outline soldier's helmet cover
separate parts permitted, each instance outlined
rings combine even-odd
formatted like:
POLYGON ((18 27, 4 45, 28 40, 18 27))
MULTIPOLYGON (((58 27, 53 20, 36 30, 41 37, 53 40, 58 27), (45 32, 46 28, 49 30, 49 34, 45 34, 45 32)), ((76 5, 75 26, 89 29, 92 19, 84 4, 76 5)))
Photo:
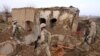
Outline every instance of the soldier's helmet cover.
POLYGON ((17 20, 15 19, 11 22, 14 24, 18 23, 17 22, 17 20))
POLYGON ((46 25, 47 24, 44 23, 40 24, 40 28, 46 27, 46 25))

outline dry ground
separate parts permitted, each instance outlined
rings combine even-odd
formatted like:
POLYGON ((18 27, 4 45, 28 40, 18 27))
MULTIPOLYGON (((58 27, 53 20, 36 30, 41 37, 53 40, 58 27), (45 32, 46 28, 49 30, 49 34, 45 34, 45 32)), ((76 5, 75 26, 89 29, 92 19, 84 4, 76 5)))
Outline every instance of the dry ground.
MULTIPOLYGON (((100 56, 100 36, 99 38, 100 34, 99 36, 100 32, 100 29, 99 31, 100 27, 99 25, 97 29, 98 29, 98 34, 96 35, 99 35, 95 37, 97 37, 95 42, 94 43, 90 45, 90 50, 89 51, 83 50, 85 49, 81 47, 84 45, 81 45, 77 47, 76 47, 73 49, 68 49, 64 48, 65 55, 63 56, 100 56)), ((14 54, 18 54, 22 56, 36 56, 34 55, 35 51, 34 53, 34 47, 32 46, 18 46, 16 49, 16 50, 14 54)), ((11 30, 6 30, 8 31, 5 31, 1 33, 0 34, 0 43, 6 41, 6 40, 10 40, 9 36, 10 37, 11 36, 11 32, 10 34, 11 30)), ((45 51, 42 51, 40 55, 41 56, 46 56, 45 53, 45 51)), ((54 56, 56 56, 55 54, 54 56)), ((62 51, 62 53, 63 53, 63 52, 62 51)))

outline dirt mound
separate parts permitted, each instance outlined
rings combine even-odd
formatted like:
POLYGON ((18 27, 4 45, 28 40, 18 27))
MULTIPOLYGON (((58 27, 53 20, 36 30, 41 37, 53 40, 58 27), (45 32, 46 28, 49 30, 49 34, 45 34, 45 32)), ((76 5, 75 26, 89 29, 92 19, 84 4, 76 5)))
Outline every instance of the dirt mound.
POLYGON ((0 43, 6 41, 6 40, 10 40, 11 35, 12 37, 11 30, 12 29, 7 29, 1 33, 0 34, 0 43))

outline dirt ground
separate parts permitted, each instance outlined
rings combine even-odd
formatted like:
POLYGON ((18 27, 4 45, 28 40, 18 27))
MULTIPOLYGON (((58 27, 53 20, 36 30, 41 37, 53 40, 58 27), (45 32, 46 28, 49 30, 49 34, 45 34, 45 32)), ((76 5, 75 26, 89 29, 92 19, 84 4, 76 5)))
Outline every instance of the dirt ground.
MULTIPOLYGON (((88 46, 90 46, 90 50, 88 51, 87 51, 83 48, 83 44, 79 45, 80 46, 75 47, 72 49, 70 49, 62 47, 61 48, 57 47, 55 49, 51 50, 52 54, 52 56, 100 56, 100 46, 99 42, 100 44, 100 39, 99 35, 97 33, 98 36, 96 36, 95 42, 94 42, 90 45, 88 46)), ((34 47, 34 46, 29 45, 31 46, 20 46, 18 45, 15 51, 16 52, 12 54, 17 54, 23 56, 35 56, 34 47)), ((9 38, 11 35, 11 30, 6 30, 8 31, 5 31, 1 33, 0 34, 0 43, 6 41, 6 40, 10 40, 10 38, 9 38)), ((43 49, 40 55, 41 56, 46 56, 45 52, 43 49)), ((28 34, 28 33, 27 32, 27 34, 28 34)), ((50 46, 50 48, 51 48, 51 47, 50 46)))

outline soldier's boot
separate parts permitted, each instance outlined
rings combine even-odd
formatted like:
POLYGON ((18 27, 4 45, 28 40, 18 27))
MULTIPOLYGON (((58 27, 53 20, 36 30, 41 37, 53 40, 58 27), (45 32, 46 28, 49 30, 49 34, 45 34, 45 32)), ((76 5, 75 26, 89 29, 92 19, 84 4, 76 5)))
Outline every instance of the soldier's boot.
POLYGON ((35 56, 39 56, 41 51, 40 48, 41 47, 37 47, 35 50, 35 56))
POLYGON ((91 44, 92 42, 92 37, 89 37, 88 39, 88 43, 91 44))
POLYGON ((16 40, 17 44, 21 44, 21 41, 15 37, 15 42, 16 40))
POLYGON ((48 45, 46 48, 46 52, 47 56, 51 56, 50 50, 48 45))

